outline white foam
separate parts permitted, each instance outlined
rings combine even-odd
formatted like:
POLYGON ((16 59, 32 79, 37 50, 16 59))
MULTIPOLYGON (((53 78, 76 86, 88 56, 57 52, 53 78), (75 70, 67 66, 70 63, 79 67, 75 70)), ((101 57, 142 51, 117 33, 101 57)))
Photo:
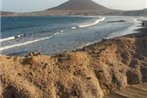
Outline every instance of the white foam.
POLYGON ((63 30, 59 31, 62 33, 65 31, 63 30))
POLYGON ((1 42, 7 41, 14 40, 23 36, 23 34, 19 34, 21 35, 13 36, 6 38, 0 39, 0 43, 1 42))
POLYGON ((73 51, 79 49, 81 49, 85 47, 93 44, 99 41, 95 41, 93 42, 89 42, 76 48, 74 49, 73 50, 73 51))
POLYGON ((46 37, 34 40, 25 42, 24 43, 14 44, 16 45, 11 45, 0 48, 0 52, 1 51, 13 48, 23 46, 34 43, 45 40, 49 39, 59 34, 59 32, 56 33, 48 37, 46 37))
POLYGON ((70 28, 73 30, 74 30, 78 27, 73 26, 75 27, 70 28))
POLYGON ((12 40, 16 39, 15 38, 15 36, 10 37, 1 39, 0 38, 0 42, 12 40))
POLYGON ((93 26, 99 23, 100 22, 105 20, 107 18, 102 17, 104 18, 99 19, 92 23, 80 25, 77 27, 82 28, 93 26))
POLYGON ((94 43, 95 42, 89 42, 85 44, 78 47, 78 49, 82 49, 82 48, 90 45, 94 43))
POLYGON ((59 32, 56 33, 51 36, 54 36, 60 34, 59 32))

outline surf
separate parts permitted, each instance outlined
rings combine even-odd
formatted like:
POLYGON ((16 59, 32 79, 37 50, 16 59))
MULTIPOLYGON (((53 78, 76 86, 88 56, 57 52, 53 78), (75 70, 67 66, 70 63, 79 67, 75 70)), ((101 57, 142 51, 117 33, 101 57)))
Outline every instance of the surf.
POLYGON ((58 32, 48 37, 46 37, 34 40, 25 42, 23 43, 16 44, 7 46, 0 48, 0 52, 1 51, 13 48, 23 46, 30 44, 31 44, 41 41, 46 40, 52 38, 57 35, 61 33, 58 32))
POLYGON ((8 41, 17 39, 23 37, 23 34, 21 34, 19 35, 13 36, 1 39, 0 38, 0 42, 8 41))
POLYGON ((78 26, 79 28, 83 28, 92 26, 96 25, 100 22, 105 20, 107 18, 102 17, 104 18, 98 19, 92 23, 84 24, 78 26))
POLYGON ((10 40, 14 40, 15 38, 15 36, 10 36, 12 37, 8 37, 6 38, 0 39, 0 42, 9 41, 10 40))

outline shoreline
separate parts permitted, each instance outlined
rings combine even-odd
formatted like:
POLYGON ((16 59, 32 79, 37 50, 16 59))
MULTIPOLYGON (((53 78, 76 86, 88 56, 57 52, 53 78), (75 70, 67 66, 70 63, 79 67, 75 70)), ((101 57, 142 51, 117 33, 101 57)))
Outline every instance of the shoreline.
MULTIPOLYGON (((104 39, 97 40, 93 42, 89 42, 80 46, 76 47, 73 48, 68 50, 69 49, 66 49, 64 50, 69 52, 71 51, 75 51, 87 46, 89 46, 89 45, 101 42, 102 40, 106 40, 114 38, 128 35, 127 33, 123 33, 125 34, 117 35, 113 34, 108 37, 102 38, 104 39)), ((14 52, 13 54, 13 52, 9 54, 5 53, 7 54, 2 53, 1 55, 17 56, 24 56, 26 55, 31 52, 39 52, 37 51, 31 51, 30 49, 30 52, 28 50, 26 53, 20 52, 21 53, 14 52)), ((12 48, 14 47, 18 47, 18 45, 23 46, 25 46, 25 43, 19 43, 21 44, 16 45, 18 44, 14 45, 16 44, 12 45, 5 46, 1 48, 0 47, 0 51, 2 51, 6 49, 6 50, 10 48, 10 50, 12 46, 12 48)), ((49 37, 45 37, 43 38, 37 39, 30 41, 27 42, 26 40, 26 44, 29 43, 29 44, 31 43, 35 43, 41 40, 46 40, 44 39, 50 38, 50 35, 49 37)), ((79 26, 83 26, 81 27, 78 28, 84 28, 82 27, 84 26, 88 26, 88 28, 90 24, 90 26, 93 25, 98 24, 97 21, 99 21, 98 22, 102 20, 101 19, 97 20, 92 23, 91 23, 84 25, 85 24, 81 25, 83 24, 79 25, 79 26)), ((13 36, 9 38, 9 37, 5 39, 4 37, 4 42, 5 40, 14 39, 16 38, 16 40, 18 36, 18 38, 24 35, 21 34, 19 35, 13 36)), ((61 51, 56 53, 56 52, 53 53, 49 53, 49 52, 46 54, 42 52, 42 54, 40 51, 40 54, 51 55, 57 54, 63 52, 65 52, 61 50, 61 51)), ((136 26, 134 22, 134 26, 129 27, 129 28, 127 29, 132 30, 136 27, 137 27, 137 24, 136 26)), ((99 16, 99 18, 103 18, 105 19, 105 17, 99 16)), ((140 22, 140 20, 137 20, 135 17, 134 20, 136 19, 138 22, 140 22)), ((55 35, 51 35, 51 37, 54 36, 55 35)), ((2 43, 3 39, 1 40, 0 40, 2 43)), ((93 16, 91 17, 95 17, 97 16, 93 16)), ((138 24, 140 24, 140 23, 136 23, 138 24)), ((92 16, 87 16, 90 17, 92 16)), ((113 17, 112 15, 111 17, 113 17)), ((127 15, 126 17, 128 17, 127 15)), ((59 32, 61 32, 60 30, 59 32)), ((55 34, 56 36, 56 33, 55 34)))
POLYGON ((144 26, 144 28, 138 29, 138 33, 126 35, 109 39, 105 39, 97 43, 83 47, 82 49, 78 49, 70 52, 65 52, 57 54, 51 55, 43 55, 39 53, 31 53, 26 56, 7 56, 1 55, 0 58, 1 65, 0 65, 2 80, 1 82, 2 86, 0 90, 3 93, 0 93, 0 97, 5 98, 9 96, 16 96, 20 98, 22 97, 27 98, 33 98, 33 96, 37 96, 34 98, 57 98, 55 97, 64 98, 102 98, 106 95, 116 90, 122 89, 130 85, 134 85, 143 83, 147 82, 147 51, 146 53, 147 47, 147 26, 144 26))
MULTIPOLYGON (((4 55, 10 55, 14 56, 15 54, 15 56, 19 55, 22 56, 26 55, 30 52, 34 52, 36 49, 36 52, 42 51, 40 48, 40 50, 36 48, 34 51, 30 49, 28 50, 25 49, 21 51, 17 50, 13 52, 13 48, 15 49, 16 47, 16 50, 18 46, 18 48, 22 46, 26 47, 24 46, 31 44, 33 45, 33 43, 40 42, 43 40, 50 39, 57 35, 58 37, 58 33, 60 35, 58 32, 64 32, 63 30, 59 31, 61 30, 57 31, 57 33, 54 34, 47 37, 45 37, 34 39, 27 41, 22 42, 14 44, 11 45, 11 44, 6 45, 4 44, 3 47, 0 48, 0 51, 2 51, 1 54, 4 55), (11 50, 12 47, 12 52, 11 50), (10 53, 9 51, 10 48, 10 53), (4 49, 4 53, 3 51, 4 49), (6 49, 6 53, 5 51, 6 49), (7 52, 8 50, 8 54, 7 52), (20 52, 17 52, 18 51, 20 52)), ((99 38, 101 39, 95 38, 96 40, 86 42, 84 43, 83 41, 83 44, 80 44, 76 46, 72 48, 68 49, 68 46, 67 48, 63 48, 58 51, 55 51, 54 53, 54 48, 51 48, 52 50, 48 52, 41 52, 41 54, 45 54, 50 55, 57 53, 59 53, 65 50, 68 51, 70 51, 78 49, 86 45, 86 47, 88 43, 88 46, 90 42, 90 44, 95 43, 96 43, 101 41, 103 37, 99 38)), ((102 21, 101 19, 95 20, 92 22, 86 23, 77 24, 77 26, 73 26, 73 27, 70 28, 72 29, 74 27, 75 29, 84 28, 90 27, 94 25, 98 24, 98 22, 103 21, 104 18, 105 19, 105 17, 99 16, 99 18, 103 18, 102 21)), ((14 39, 14 41, 18 39, 23 39, 23 36, 24 38, 26 34, 21 34, 21 33, 19 34, 14 36, 10 36, 10 38, 8 37, 9 38, 0 39, 0 40, 2 43, 4 39, 4 43, 5 43, 5 39, 6 41, 9 40, 7 41, 11 40, 13 41, 14 39)), ((110 23, 113 22, 111 23, 120 22, 122 21, 111 21, 110 22, 110 23)), ((135 20, 134 17, 128 17, 131 18, 135 20)), ((117 35, 115 36, 115 33, 114 36, 112 35, 114 37, 119 36, 117 35)), ((121 22, 124 22, 125 22, 125 20, 123 21, 121 22)), ((63 43, 62 43, 63 45, 65 44, 63 43)), ((131 24, 130 26, 132 27, 131 24)), ((123 35, 125 34, 120 34, 123 35)), ((59 48, 61 47, 56 47, 59 48)), ((111 17, 113 17, 112 15, 111 17)), ((73 45, 74 46, 74 42, 73 45)), ((46 49, 48 49, 47 47, 46 49)), ((135 25, 135 22, 134 23, 135 25)), ((109 30, 108 31, 109 33, 109 30)), ((108 35, 109 37, 109 34, 108 35)))

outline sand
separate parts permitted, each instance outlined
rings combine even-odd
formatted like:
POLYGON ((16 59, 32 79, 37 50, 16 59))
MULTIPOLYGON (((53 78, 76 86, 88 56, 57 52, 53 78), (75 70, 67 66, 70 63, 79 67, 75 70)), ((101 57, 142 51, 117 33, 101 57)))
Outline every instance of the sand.
POLYGON ((107 95, 103 98, 146 98, 147 96, 147 83, 142 83, 144 84, 132 85, 131 85, 121 90, 118 90, 113 93, 107 95))
POLYGON ((46 55, 43 55, 39 53, 31 53, 26 56, 3 56, 5 55, 0 56, 1 82, 0 94, 0 98, 102 98, 106 95, 113 92, 118 90, 122 90, 131 85, 141 84, 147 82, 147 36, 146 29, 142 29, 138 31, 143 33, 133 34, 129 35, 115 38, 101 41, 101 42, 91 45, 75 51, 70 52, 66 52, 50 56, 46 55))

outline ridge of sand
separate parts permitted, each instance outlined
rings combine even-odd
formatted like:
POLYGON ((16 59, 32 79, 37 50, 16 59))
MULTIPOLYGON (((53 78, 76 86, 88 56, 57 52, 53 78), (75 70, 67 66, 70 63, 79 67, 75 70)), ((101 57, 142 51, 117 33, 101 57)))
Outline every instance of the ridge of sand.
POLYGON ((116 90, 121 89, 129 85, 142 83, 147 82, 147 36, 141 36, 137 37, 133 35, 128 36, 120 37, 107 40, 85 47, 82 49, 71 52, 66 52, 50 56, 39 54, 31 54, 25 57, 17 56, 0 56, 1 81, 1 87, 0 92, 1 98, 101 98, 105 95, 116 90))

